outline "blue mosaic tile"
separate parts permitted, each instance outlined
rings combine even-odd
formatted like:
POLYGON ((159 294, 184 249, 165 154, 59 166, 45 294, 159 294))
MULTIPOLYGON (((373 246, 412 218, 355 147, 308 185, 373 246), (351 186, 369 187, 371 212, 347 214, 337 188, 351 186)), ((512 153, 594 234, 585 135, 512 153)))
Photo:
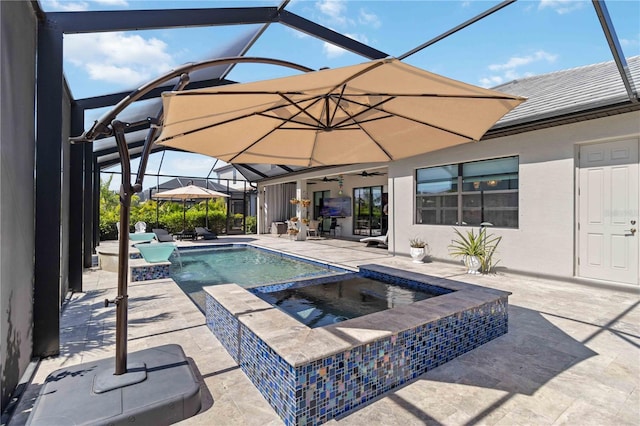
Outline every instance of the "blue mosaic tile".
MULTIPOLYGON (((287 425, 318 425, 338 416, 344 414, 440 365, 445 363, 507 332, 508 326, 508 309, 507 296, 498 298, 494 301, 394 334, 390 337, 350 348, 346 351, 295 367, 291 366, 265 343, 221 306, 214 298, 207 294, 207 325, 233 357, 261 393, 287 425)), ((395 277, 402 282, 407 278, 395 277)))
POLYGON ((150 280, 166 278, 170 277, 170 264, 162 264, 164 265, 143 266, 131 267, 131 282, 143 281, 150 280))

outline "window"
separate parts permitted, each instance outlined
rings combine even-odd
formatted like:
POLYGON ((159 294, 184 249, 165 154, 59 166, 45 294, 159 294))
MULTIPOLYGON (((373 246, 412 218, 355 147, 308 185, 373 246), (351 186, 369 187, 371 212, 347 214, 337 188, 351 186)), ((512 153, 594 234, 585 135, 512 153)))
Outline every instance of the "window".
POLYGON ((518 172, 519 160, 517 156, 504 158, 419 169, 416 173, 416 223, 421 224, 468 225, 477 226, 487 222, 494 226, 512 228, 518 228, 518 172))
POLYGON ((383 199, 382 186, 374 186, 370 187, 353 188, 353 234, 364 236, 376 236, 382 234, 383 222, 382 211, 383 205, 382 203, 383 199))

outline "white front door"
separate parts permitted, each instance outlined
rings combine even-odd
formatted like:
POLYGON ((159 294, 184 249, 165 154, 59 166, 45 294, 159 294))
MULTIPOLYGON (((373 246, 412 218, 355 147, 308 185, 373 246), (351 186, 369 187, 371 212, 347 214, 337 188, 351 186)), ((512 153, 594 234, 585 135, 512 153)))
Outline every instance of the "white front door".
POLYGON ((579 217, 578 228, 578 276, 586 278, 591 278, 638 285, 639 259, 639 190, 638 157, 639 143, 638 139, 628 139, 619 141, 589 145, 585 145, 580 148, 578 194, 579 217))

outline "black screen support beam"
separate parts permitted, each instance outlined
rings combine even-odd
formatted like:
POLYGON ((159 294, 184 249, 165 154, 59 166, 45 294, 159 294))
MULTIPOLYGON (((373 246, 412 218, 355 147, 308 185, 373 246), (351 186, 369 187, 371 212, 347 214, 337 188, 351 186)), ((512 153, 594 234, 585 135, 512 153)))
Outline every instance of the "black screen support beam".
MULTIPOLYGON (((94 193, 94 184, 93 180, 94 176, 94 166, 92 145, 86 144, 82 146, 84 159, 83 164, 83 228, 83 266, 86 268, 93 266, 92 256, 95 252, 95 247, 93 246, 94 222, 93 207, 94 193)), ((99 195, 98 198, 98 207, 99 205, 99 195)))
POLYGON ((638 103, 638 93, 634 83, 632 75, 620 44, 604 0, 592 0, 592 2, 604 33, 615 62, 626 90, 629 98, 634 103, 638 103))
MULTIPOLYGON (((84 193, 83 189, 84 183, 83 173, 84 169, 84 145, 70 145, 70 152, 69 224, 69 254, 68 258, 69 268, 69 286, 71 291, 78 292, 82 292, 83 254, 83 204, 84 193)), ((76 104, 71 106, 71 133, 75 134, 82 131, 84 127, 84 110, 76 104)))
POLYGON ((195 27, 248 24, 262 24, 268 22, 278 22, 277 7, 251 7, 249 8, 218 8, 184 9, 144 10, 94 11, 68 12, 52 12, 46 13, 49 19, 57 22, 60 28, 65 34, 107 32, 137 30, 164 29, 186 27, 195 27))
POLYGON ((93 166, 92 173, 93 177, 92 182, 92 189, 93 193, 92 202, 93 206, 92 215, 93 230, 92 239, 92 248, 94 251, 100 240, 100 230, 99 226, 100 220, 100 191, 101 187, 100 174, 100 167, 95 156, 92 155, 92 162, 93 166))
POLYGON ((428 41, 405 53, 397 57, 397 59, 402 60, 434 44, 439 41, 480 20, 515 2, 517 0, 506 0, 474 17, 464 22, 444 33, 428 41))
POLYGON ((36 124, 35 217, 35 268, 33 314, 33 355, 40 357, 55 355, 59 353, 60 276, 61 242, 60 234, 61 218, 61 183, 60 168, 62 157, 62 97, 63 67, 62 60, 63 32, 47 20, 40 20, 38 27, 37 88, 36 94, 38 111, 36 124))

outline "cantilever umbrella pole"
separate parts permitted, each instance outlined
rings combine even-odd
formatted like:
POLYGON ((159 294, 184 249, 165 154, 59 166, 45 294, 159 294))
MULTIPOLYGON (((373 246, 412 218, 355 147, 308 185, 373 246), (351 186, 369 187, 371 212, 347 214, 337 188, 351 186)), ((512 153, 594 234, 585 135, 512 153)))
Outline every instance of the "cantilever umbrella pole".
MULTIPOLYGON (((111 303, 116 304, 116 342, 115 375, 118 376, 127 373, 127 320, 128 298, 127 292, 128 276, 129 239, 128 234, 130 219, 131 195, 142 190, 142 183, 149 155, 158 130, 156 126, 151 127, 146 138, 141 157, 136 183, 131 186, 130 158, 124 130, 129 125, 116 120, 117 115, 134 102, 140 99, 152 90, 176 77, 181 77, 173 91, 181 91, 188 83, 188 72, 218 65, 233 63, 263 63, 282 66, 306 72, 314 70, 288 61, 266 58, 233 57, 231 58, 220 58, 182 66, 144 85, 127 96, 93 124, 91 128, 79 136, 69 138, 71 143, 93 142, 97 138, 103 135, 114 135, 121 160, 122 172, 122 180, 120 192, 120 222, 118 280, 118 296, 112 300, 105 300, 105 306, 111 303)), ((164 110, 160 109, 156 123, 159 127, 162 123, 164 110)))
MULTIPOLYGON (((157 135, 157 127, 153 126, 149 129, 142 151, 138 173, 135 184, 131 186, 131 170, 129 153, 124 130, 127 125, 115 119, 111 124, 114 134, 121 161, 122 175, 120 190, 120 227, 119 244, 118 293, 116 298, 112 301, 107 300, 105 304, 112 302, 116 304, 116 344, 115 375, 121 375, 127 373, 127 339, 128 317, 128 274, 129 244, 128 232, 130 224, 130 214, 131 198, 134 192, 142 191, 142 185, 147 163, 151 150, 151 146, 157 135)), ((173 90, 182 90, 189 83, 188 74, 182 74, 173 90)), ((156 117, 155 124, 161 124, 163 116, 163 109, 161 108, 156 117)))

